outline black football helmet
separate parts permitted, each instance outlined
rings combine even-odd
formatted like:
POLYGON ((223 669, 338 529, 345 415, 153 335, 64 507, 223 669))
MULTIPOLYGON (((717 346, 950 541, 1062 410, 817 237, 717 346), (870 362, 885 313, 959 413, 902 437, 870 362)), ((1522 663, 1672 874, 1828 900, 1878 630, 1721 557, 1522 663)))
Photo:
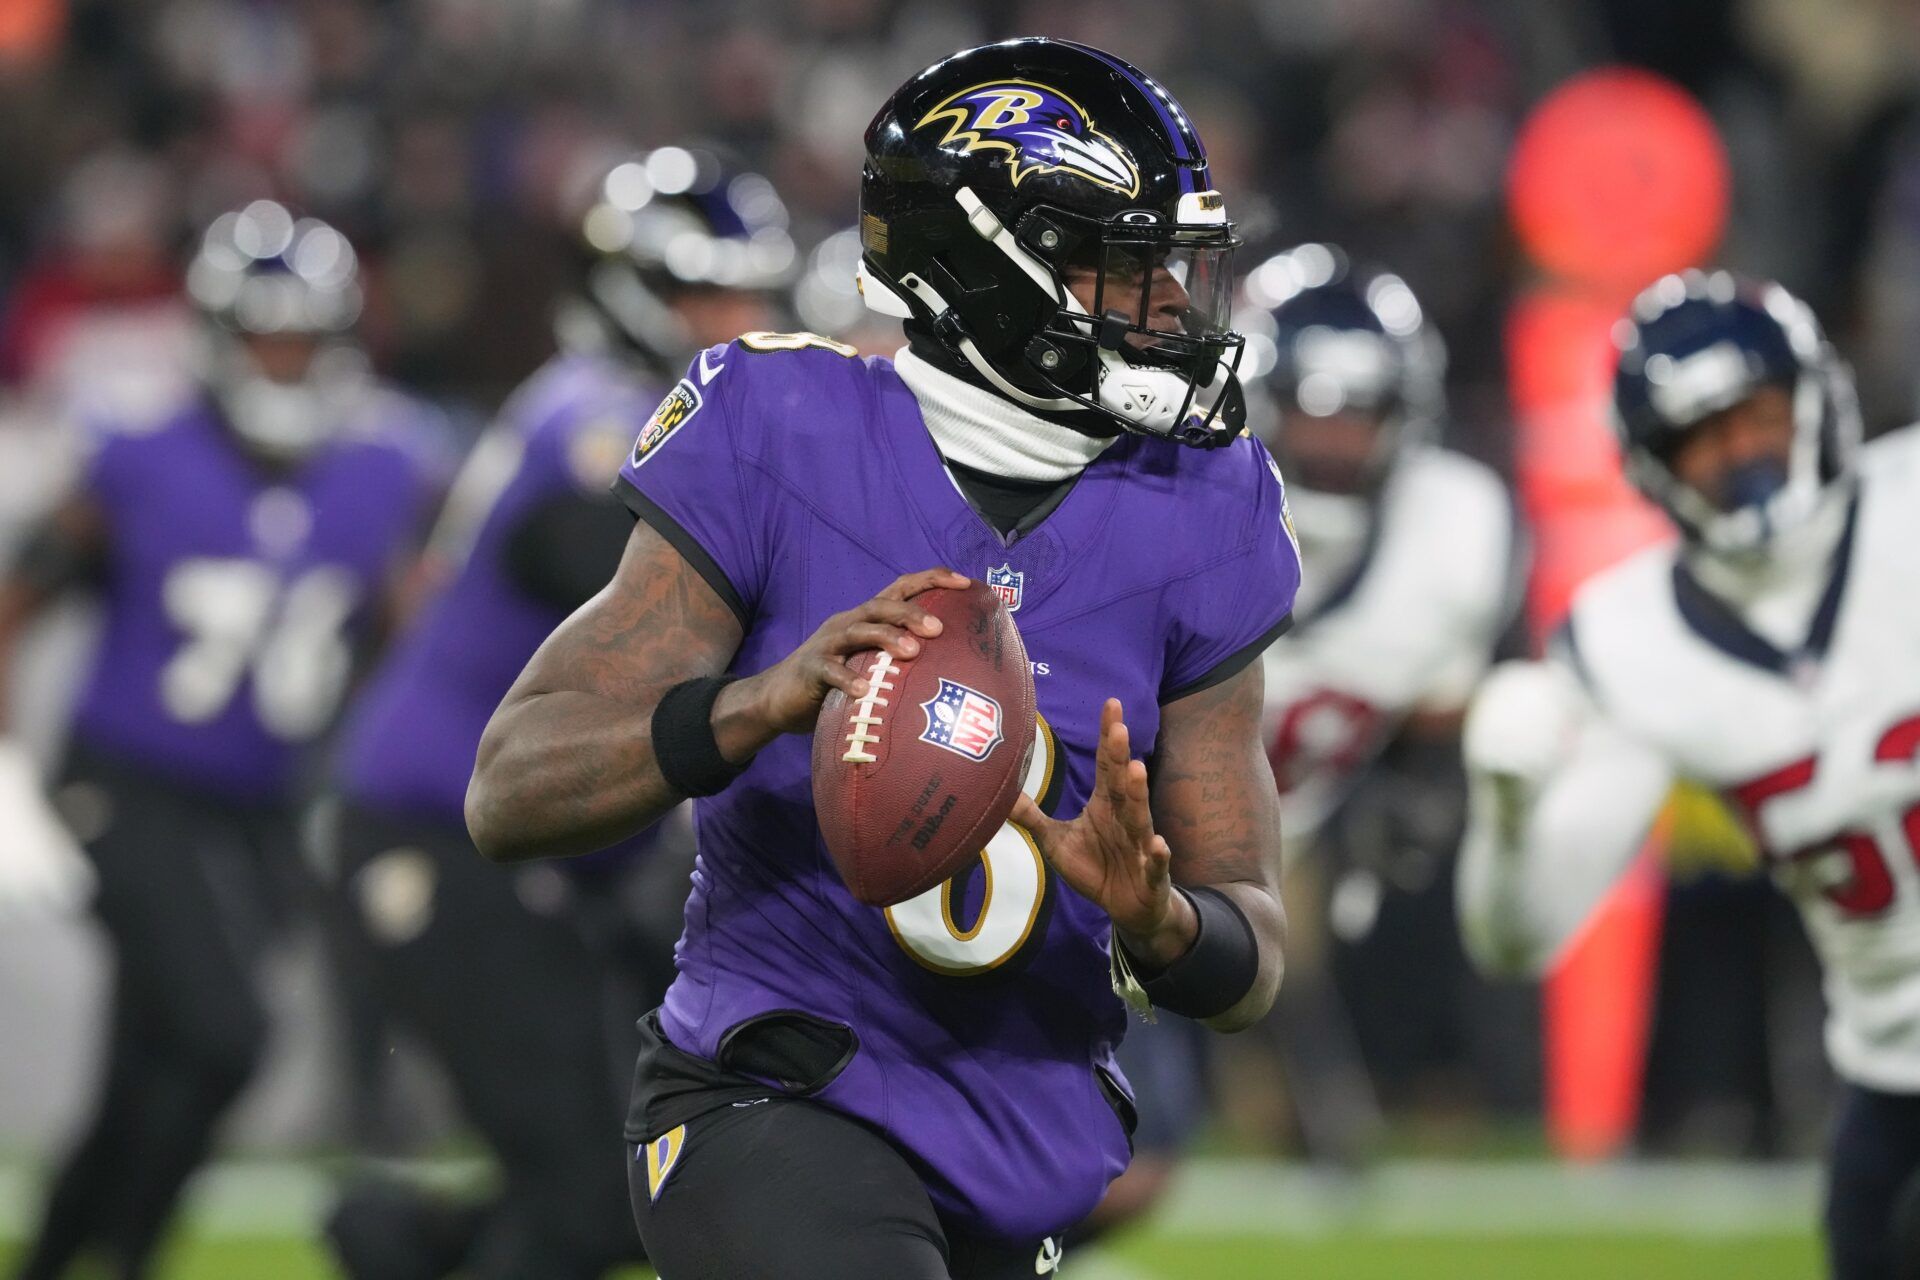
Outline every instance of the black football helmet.
POLYGON ((694 345, 671 304, 676 295, 701 288, 771 292, 785 287, 797 269, 798 253, 788 231, 789 211, 770 181, 699 146, 668 146, 595 164, 589 199, 577 202, 576 241, 582 255, 579 295, 560 314, 561 342, 575 348, 609 347, 667 378, 679 374, 694 345))
POLYGON ((1726 272, 1691 270, 1662 278, 1642 291, 1613 333, 1619 357, 1614 381, 1613 416, 1631 482, 1670 515, 1688 541, 1712 553, 1735 555, 1762 553, 1779 538, 1806 523, 1830 496, 1852 483, 1862 423, 1850 374, 1828 341, 1810 308, 1777 283, 1742 280, 1726 272), (1790 394, 1795 436, 1787 469, 1761 463, 1732 478, 1730 502, 1717 503, 1675 475, 1673 458, 1699 422, 1739 403, 1764 386, 1777 386, 1790 394))
POLYGON ((204 233, 186 273, 186 294, 203 321, 203 377, 228 424, 250 450, 276 463, 296 461, 324 443, 344 422, 367 390, 369 375, 365 354, 352 335, 363 305, 358 258, 342 233, 318 219, 297 216, 281 203, 262 199, 217 217, 204 233), (310 354, 291 363, 295 371, 264 369, 257 348, 279 340, 309 347, 310 354))
POLYGON ((1379 491, 1397 461, 1413 443, 1433 437, 1444 414, 1445 351, 1412 291, 1400 277, 1389 272, 1355 267, 1345 252, 1333 245, 1309 242, 1270 258, 1247 273, 1244 289, 1246 308, 1236 326, 1246 334, 1248 349, 1241 376, 1257 381, 1276 408, 1320 418, 1341 414, 1358 414, 1376 424, 1370 453, 1335 466, 1313 457, 1294 456, 1280 420, 1266 433, 1293 491, 1369 499, 1379 491))
POLYGON ((1027 37, 964 51, 917 74, 891 96, 867 129, 861 205, 862 290, 869 306, 934 339, 957 367, 1024 407, 1110 432, 1113 426, 1204 448, 1228 444, 1244 425, 1244 405, 1234 373, 1243 344, 1230 328, 1232 251, 1238 242, 1219 193, 1211 189, 1205 150, 1182 108, 1159 84, 1117 57, 1072 42, 1027 37), (1091 307, 1069 291, 1069 278, 1097 280, 1091 307))

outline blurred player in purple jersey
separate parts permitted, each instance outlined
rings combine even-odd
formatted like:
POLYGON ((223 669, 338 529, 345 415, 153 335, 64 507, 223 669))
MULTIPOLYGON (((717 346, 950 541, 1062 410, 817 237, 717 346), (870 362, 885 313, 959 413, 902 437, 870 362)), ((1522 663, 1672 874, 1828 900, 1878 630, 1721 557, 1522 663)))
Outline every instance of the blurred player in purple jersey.
POLYGON ((1113 1056, 1131 1002, 1241 1029, 1269 1008, 1281 978, 1278 801, 1261 745, 1262 649, 1286 627, 1299 574, 1277 467, 1243 428, 1238 336, 1227 329, 1234 233, 1191 124, 1167 91, 1122 60, 1070 42, 1027 38, 960 53, 913 77, 881 109, 867 132, 859 272, 868 305, 905 321, 908 346, 890 362, 809 334, 754 334, 702 351, 639 431, 618 487, 639 518, 612 583, 549 637, 501 704, 482 739, 466 813, 481 850, 501 862, 588 851, 626 838, 692 795, 701 846, 672 988, 647 1020, 626 1135, 635 1220, 664 1279, 1029 1277, 1059 1268, 1061 1240, 1127 1163, 1134 1108, 1113 1056), (965 876, 884 911, 859 904, 833 871, 812 808, 809 735, 827 691, 865 692, 844 659, 869 648, 908 658, 939 625, 911 597, 975 577, 992 582, 1013 611, 1034 667, 1043 739, 1018 808, 965 876))
POLYGON ((268 1015, 255 989, 255 969, 282 916, 296 861, 290 822, 308 749, 328 726, 393 580, 414 554, 440 490, 438 419, 422 406, 374 383, 350 334, 361 304, 355 253, 338 231, 264 200, 216 220, 188 272, 188 293, 205 320, 205 361, 192 399, 150 422, 94 422, 91 454, 75 492, 48 520, 0 588, 0 657, 9 657, 23 623, 64 588, 90 585, 103 603, 103 636, 75 715, 65 789, 99 883, 94 907, 115 949, 104 1089, 87 1130, 55 1181, 40 1233, 18 1274, 25 1280, 49 1280, 82 1263, 112 1277, 142 1277, 186 1178, 206 1155, 216 1123, 251 1076, 268 1037, 268 1015))
POLYGON ((348 713, 336 775, 344 801, 335 866, 355 937, 386 1001, 446 1064, 465 1112, 502 1162, 502 1193, 488 1206, 453 1208, 415 1189, 374 1183, 355 1188, 335 1211, 328 1232, 342 1266, 357 1280, 426 1280, 455 1272, 480 1279, 588 1280, 638 1252, 619 1164, 622 1069, 632 1063, 631 1034, 612 1035, 608 955, 627 979, 618 1022, 664 995, 691 861, 690 832, 641 858, 659 827, 560 874, 551 866, 499 869, 477 858, 461 815, 466 786, 486 720, 542 639, 612 579, 633 521, 609 488, 634 434, 693 351, 770 322, 769 291, 786 283, 794 261, 784 205, 768 182, 697 149, 669 147, 596 165, 591 197, 575 202, 571 233, 582 255, 578 286, 559 311, 560 351, 513 396, 457 481, 430 552, 448 576, 414 627, 397 643, 348 713))

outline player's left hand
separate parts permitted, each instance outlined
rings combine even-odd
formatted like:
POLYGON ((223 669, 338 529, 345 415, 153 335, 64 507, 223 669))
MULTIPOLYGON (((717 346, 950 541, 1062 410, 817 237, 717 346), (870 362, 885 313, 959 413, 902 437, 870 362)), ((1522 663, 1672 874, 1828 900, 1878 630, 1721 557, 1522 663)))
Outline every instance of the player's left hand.
POLYGON ((1145 764, 1130 757, 1129 734, 1119 701, 1111 698, 1103 706, 1093 794, 1079 816, 1067 822, 1050 818, 1024 793, 1017 800, 1010 820, 1029 831, 1047 862, 1076 891, 1105 910, 1131 953, 1154 964, 1169 964, 1187 952, 1197 935, 1198 922, 1190 902, 1173 888, 1169 870, 1171 851, 1165 840, 1154 831, 1145 764))

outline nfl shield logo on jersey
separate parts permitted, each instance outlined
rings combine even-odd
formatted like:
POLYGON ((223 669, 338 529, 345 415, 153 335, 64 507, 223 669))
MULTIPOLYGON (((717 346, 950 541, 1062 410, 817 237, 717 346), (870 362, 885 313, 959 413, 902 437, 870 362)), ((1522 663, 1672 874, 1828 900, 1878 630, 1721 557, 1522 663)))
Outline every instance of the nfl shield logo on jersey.
POLYGON ((985 577, 986 584, 1003 602, 1009 613, 1017 612, 1021 603, 1025 572, 1012 570, 1009 562, 997 568, 989 568, 985 577))
POLYGON ((920 705, 928 721, 920 739, 977 762, 984 761, 1003 739, 1000 704, 995 700, 966 686, 942 677, 937 695, 920 705))

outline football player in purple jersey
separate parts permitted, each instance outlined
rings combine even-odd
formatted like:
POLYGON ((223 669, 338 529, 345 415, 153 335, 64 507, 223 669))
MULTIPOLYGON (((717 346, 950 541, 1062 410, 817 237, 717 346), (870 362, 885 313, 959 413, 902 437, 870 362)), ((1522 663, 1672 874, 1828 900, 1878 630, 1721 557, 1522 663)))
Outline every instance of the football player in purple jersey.
POLYGON ((667 987, 691 859, 691 830, 659 842, 658 828, 558 875, 552 866, 498 869, 476 857, 461 812, 475 753, 490 714, 543 638, 611 580, 634 522, 609 489, 634 433, 694 351, 771 321, 770 291, 785 285, 795 261, 784 204, 769 183, 698 148, 673 146, 596 163, 589 198, 573 202, 570 232, 582 269, 558 316, 559 351, 510 399, 457 481, 430 554, 447 578, 347 712, 336 774, 342 802, 334 863, 350 926, 382 997, 447 1067, 463 1110, 501 1162, 501 1193, 484 1206, 450 1205, 418 1188, 373 1181, 354 1187, 333 1213, 327 1233, 343 1269, 356 1280, 427 1280, 456 1272, 480 1280, 589 1280, 638 1252, 619 1166, 621 1101, 632 1059, 632 1008, 658 1002, 667 987), (615 1036, 609 1014, 617 999, 623 1036, 615 1036))
POLYGON ((411 560, 442 487, 438 415, 371 380, 351 333, 361 302, 355 251, 335 229, 264 200, 218 218, 204 235, 186 282, 204 321, 206 358, 193 397, 153 421, 92 423, 92 451, 74 494, 49 518, 0 586, 0 661, 8 660, 24 622, 67 587, 90 585, 102 604, 102 637, 75 713, 63 792, 98 879, 95 911, 114 949, 104 1086, 86 1130, 56 1178, 38 1236, 17 1273, 24 1280, 50 1280, 83 1263, 113 1277, 142 1277, 186 1179, 207 1153, 216 1123, 250 1078, 268 1039, 268 1014, 255 987, 257 966, 284 913, 296 863, 291 821, 306 751, 327 727, 398 572, 411 560))
MULTIPOLYGON (((545 641, 496 712, 482 741, 465 811, 479 848, 501 862, 582 852, 626 838, 692 795, 701 846, 672 988, 648 1019, 626 1134, 635 1218, 664 1278, 1029 1277, 1058 1269, 1062 1237, 1128 1161, 1133 1106, 1113 1056, 1130 1001, 1238 1030, 1262 1016, 1279 986, 1284 919, 1273 884, 1279 806, 1259 738, 1263 648, 1286 627, 1299 572, 1277 469, 1244 425, 1228 313, 1234 233, 1195 132, 1175 99, 1128 63, 1075 43, 1029 38, 962 52, 915 76, 882 107, 867 132, 860 271, 868 304, 905 320, 909 345, 891 362, 807 334, 754 334, 701 352, 640 431, 618 486, 639 519, 612 583, 545 641), (844 659, 871 648, 910 658, 938 627, 914 594, 986 577, 1014 611, 1034 667, 1042 734, 1018 808, 966 875, 886 910, 861 905, 834 874, 811 804, 810 733, 827 691, 865 692, 844 659)), ((899 706, 882 732, 924 733, 924 711, 899 706)))

